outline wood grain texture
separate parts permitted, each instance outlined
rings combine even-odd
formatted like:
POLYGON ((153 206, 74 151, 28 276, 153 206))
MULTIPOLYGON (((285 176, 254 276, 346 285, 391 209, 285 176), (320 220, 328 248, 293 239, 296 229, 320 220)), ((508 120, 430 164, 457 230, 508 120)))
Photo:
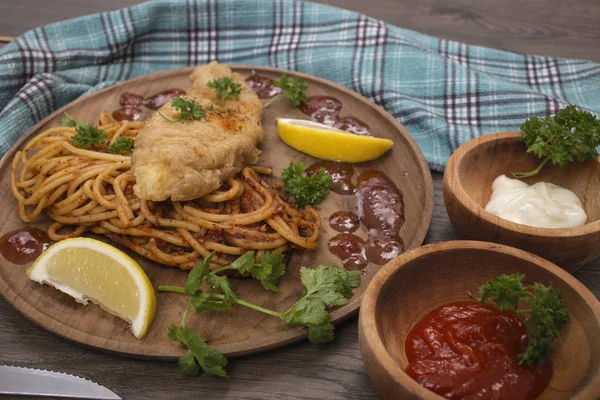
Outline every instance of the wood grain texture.
POLYGON ((511 171, 531 171, 540 163, 540 159, 527 152, 519 132, 505 132, 485 136, 471 140, 460 147, 453 153, 447 165, 444 176, 444 198, 447 211, 456 230, 462 238, 500 243, 519 248, 539 255, 571 272, 576 271, 582 266, 600 255, 600 166, 599 160, 591 160, 584 163, 572 163, 562 167, 547 165, 537 175, 521 180, 530 185, 539 182, 549 182, 574 192, 582 202, 588 217, 588 222, 582 226, 562 229, 537 228, 511 222, 485 211, 485 207, 491 198, 493 181, 500 175, 505 175, 512 179, 511 171))
MULTIPOLYGON (((313 2, 326 4, 362 13, 391 23, 403 28, 415 30, 429 35, 516 52, 587 59, 600 62, 600 26, 597 22, 600 12, 596 0, 455 0, 450 2, 446 0, 316 0, 313 2)), ((3 0, 0 16, 0 35, 18 35, 34 27, 95 12, 106 11, 140 3, 140 0, 107 0, 100 2, 89 0, 55 0, 49 7, 45 0, 3 0)))
POLYGON ((538 282, 558 288, 569 310, 570 320, 561 332, 555 344, 555 351, 552 358, 554 367, 552 379, 538 400, 580 400, 597 399, 600 395, 600 303, 587 288, 562 269, 542 258, 521 250, 493 243, 472 241, 452 241, 422 247, 401 256, 388 263, 375 278, 365 294, 360 312, 359 327, 360 348, 368 373, 374 384, 385 399, 440 400, 444 398, 422 387, 405 372, 408 362, 405 350, 405 343, 411 328, 435 307, 452 302, 468 300, 467 293, 475 293, 483 283, 502 274, 522 273, 526 275, 526 283, 538 282))
MULTIPOLYGON (((188 378, 178 374, 176 364, 169 362, 138 361, 90 350, 46 332, 26 319, 0 297, 0 363, 52 369, 81 375, 107 386, 125 399, 172 398, 249 399, 380 399, 365 371, 359 350, 356 316, 336 327, 336 341, 324 346, 315 346, 304 341, 278 350, 232 360, 229 369, 232 379, 226 380, 207 376, 188 378)), ((596 0, 533 0, 526 2, 515 0, 465 0, 449 2, 444 0, 317 0, 315 1, 361 12, 401 27, 418 30, 424 33, 486 46, 527 53, 568 57, 578 57, 600 61, 599 7, 596 0), (472 14, 478 9, 476 18, 465 17, 472 14)), ((17 35, 36 26, 90 13, 109 10, 136 4, 138 0, 53 0, 51 7, 45 0, 3 0, 0 16, 0 35, 17 35)), ((434 213, 425 243, 458 239, 445 211, 442 195, 442 174, 433 173, 434 193, 434 213)), ((574 276, 600 298, 600 259, 581 267, 574 276)))
MULTIPOLYGON (((179 320, 188 300, 185 296, 169 293, 157 293, 157 309, 155 321, 142 341, 131 335, 126 323, 94 306, 83 307, 64 294, 46 285, 41 286, 29 280, 24 273, 27 265, 18 265, 2 260, 0 264, 0 293, 25 316, 51 332, 92 347, 131 356, 174 361, 187 351, 166 338, 169 325, 179 320)), ((356 174, 369 170, 384 171, 403 193, 406 218, 399 233, 406 249, 416 248, 422 243, 431 219, 433 204, 433 187, 427 164, 416 143, 403 126, 384 110, 349 89, 317 77, 272 68, 235 66, 233 70, 245 78, 254 73, 276 80, 283 74, 304 79, 308 85, 307 96, 329 95, 343 102, 340 116, 351 115, 366 123, 379 136, 395 140, 392 149, 376 160, 355 165, 356 174)), ((228 356, 239 356, 272 349, 307 338, 307 330, 286 325, 276 318, 235 306, 231 311, 220 313, 205 312, 202 317, 188 319, 187 326, 208 340, 214 348, 228 356)), ((145 98, 175 87, 186 89, 190 87, 189 76, 194 67, 157 73, 129 80, 73 102, 50 115, 35 126, 14 145, 0 161, 0 187, 9 187, 11 166, 14 156, 30 139, 52 127, 58 126, 60 117, 66 112, 77 120, 96 121, 100 112, 120 109, 119 100, 121 93, 134 93, 145 98)), ((312 251, 294 252, 290 258, 285 276, 281 280, 278 293, 267 292, 253 279, 233 280, 234 287, 240 298, 272 310, 283 311, 292 306, 304 289, 299 278, 300 267, 341 262, 328 250, 327 241, 338 233, 331 228, 325 219, 339 210, 355 212, 354 196, 343 196, 332 193, 318 207, 322 222, 318 248, 312 251)), ((271 167, 275 176, 280 176, 291 160, 308 166, 318 161, 287 146, 278 138, 276 117, 307 118, 299 110, 284 102, 277 102, 263 112, 264 139, 260 145, 261 153, 259 164, 271 167)), ((32 226, 47 229, 51 220, 41 218, 30 224, 22 222, 17 213, 17 203, 11 192, 5 190, 0 211, 0 235, 32 226)), ((129 251, 146 272, 155 288, 159 285, 183 285, 187 274, 176 268, 161 266, 129 251)), ((370 264, 361 271, 362 281, 349 303, 332 312, 332 322, 337 323, 354 314, 369 282, 381 266, 370 264)), ((364 229, 355 233, 360 236, 367 236, 364 229)))

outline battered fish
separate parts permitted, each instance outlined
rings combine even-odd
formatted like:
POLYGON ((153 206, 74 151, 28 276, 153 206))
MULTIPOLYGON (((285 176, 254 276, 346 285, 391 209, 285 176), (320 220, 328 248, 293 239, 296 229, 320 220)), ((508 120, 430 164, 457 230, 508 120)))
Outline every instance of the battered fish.
MULTIPOLYGON (((169 199, 176 201, 196 199, 220 187, 223 182, 231 178, 246 166, 257 162, 260 152, 256 147, 264 135, 264 129, 261 123, 262 105, 256 95, 247 87, 243 78, 226 66, 213 62, 205 66, 195 69, 191 75, 192 87, 184 98, 192 99, 202 106, 206 113, 206 119, 171 123, 155 112, 148 120, 136 138, 132 158, 132 170, 137 180, 133 190, 139 198, 146 200, 161 201, 169 199), (239 100, 230 98, 221 107, 219 96, 215 90, 205 85, 214 79, 228 77, 242 86, 239 100)), ((169 103, 157 110, 163 115, 176 120, 180 114, 169 103)))

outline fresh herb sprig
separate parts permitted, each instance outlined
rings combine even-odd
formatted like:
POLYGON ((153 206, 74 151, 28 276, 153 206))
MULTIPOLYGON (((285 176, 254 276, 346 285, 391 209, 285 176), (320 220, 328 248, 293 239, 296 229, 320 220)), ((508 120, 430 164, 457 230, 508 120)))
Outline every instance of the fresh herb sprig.
POLYGON ((282 176, 286 192, 292 195, 297 200, 299 207, 320 203, 326 196, 329 188, 333 182, 331 176, 327 174, 326 170, 322 168, 315 174, 311 176, 307 176, 304 172, 304 162, 297 163, 291 162, 287 168, 283 170, 282 176))
POLYGON ((134 139, 126 138, 122 137, 118 137, 116 141, 108 148, 109 153, 115 154, 120 153, 122 154, 131 153, 133 148, 134 143, 134 139))
POLYGON ((527 152, 533 154, 543 160, 533 171, 521 172, 512 172, 513 176, 520 178, 532 176, 540 172, 543 167, 550 161, 555 165, 561 166, 576 160, 581 162, 591 159, 597 159, 599 154, 595 147, 600 146, 600 121, 591 113, 579 109, 571 105, 558 111, 556 115, 543 118, 533 117, 528 119, 520 128, 522 139, 527 148, 527 152))
POLYGON ((71 115, 66 112, 64 112, 63 116, 60 117, 59 121, 62 126, 69 127, 77 127, 81 125, 89 125, 89 124, 83 121, 78 120, 74 119, 71 115))
POLYGON ((528 287, 523 284, 526 275, 518 274, 503 275, 488 281, 479 288, 479 298, 469 294, 472 298, 482 303, 489 302, 502 311, 514 312, 525 325, 528 337, 528 348, 517 356, 520 364, 533 365, 551 357, 554 350, 553 341, 558 337, 560 328, 569 321, 568 309, 557 288, 536 283, 528 287), (519 308, 519 302, 529 303, 530 309, 519 308))
POLYGON ((206 116, 205 112, 200 104, 191 99, 187 100, 180 96, 176 96, 171 101, 171 106, 176 110, 180 112, 179 118, 175 119, 171 119, 165 116, 159 112, 159 115, 166 120, 173 123, 179 122, 185 120, 200 120, 205 118, 206 116))
POLYGON ((298 107, 307 102, 307 97, 305 92, 308 86, 302 78, 290 78, 286 75, 282 75, 279 81, 275 81, 272 85, 283 90, 280 94, 274 97, 263 105, 263 108, 266 108, 276 101, 282 98, 287 98, 294 107, 298 107))
POLYGON ((71 142, 78 147, 83 148, 87 148, 89 149, 104 144, 106 140, 106 136, 103 130, 89 124, 81 124, 76 127, 76 134, 71 137, 71 142))
POLYGON ((241 85, 235 82, 229 77, 224 77, 222 78, 215 79, 207 83, 207 86, 214 89, 218 93, 220 97, 220 104, 224 105, 227 99, 231 97, 232 98, 239 99, 241 92, 241 85))
POLYGON ((266 252, 255 260, 255 253, 251 250, 240 257, 230 265, 210 271, 209 266, 214 252, 196 265, 189 274, 185 286, 159 286, 160 291, 181 293, 190 296, 190 303, 185 310, 180 325, 173 324, 169 329, 169 339, 180 342, 191 351, 179 359, 180 372, 189 375, 196 375, 202 370, 212 375, 226 376, 227 359, 207 344, 206 340, 190 331, 185 324, 187 314, 192 307, 197 313, 206 310, 225 311, 237 304, 278 318, 288 325, 297 325, 307 328, 309 340, 315 343, 323 343, 333 340, 333 326, 327 308, 345 305, 353 294, 352 289, 360 284, 360 271, 348 271, 335 265, 321 265, 311 269, 302 267, 300 271, 301 281, 305 289, 300 299, 285 312, 279 312, 239 299, 227 277, 218 274, 227 270, 233 270, 250 275, 261 282, 266 289, 277 291, 277 283, 285 271, 282 255, 266 252), (201 289, 203 282, 207 284, 208 290, 201 289))
POLYGON ((63 116, 58 120, 62 126, 75 128, 76 134, 71 137, 71 143, 77 147, 90 149, 103 144, 107 140, 104 131, 84 121, 76 120, 72 116, 65 112, 63 116))

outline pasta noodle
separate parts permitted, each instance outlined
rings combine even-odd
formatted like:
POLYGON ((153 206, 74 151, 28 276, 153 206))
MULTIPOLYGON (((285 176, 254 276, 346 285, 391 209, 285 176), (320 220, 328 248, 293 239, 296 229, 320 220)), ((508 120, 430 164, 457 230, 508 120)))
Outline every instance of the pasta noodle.
POLYGON ((213 268, 229 264, 233 258, 250 250, 256 250, 259 255, 266 251, 282 253, 295 248, 312 249, 316 247, 321 224, 319 214, 311 207, 300 210, 289 204, 258 175, 271 175, 271 168, 257 166, 247 167, 220 188, 196 200, 180 202, 170 201, 157 202, 142 200, 134 195, 135 176, 130 172, 131 160, 129 156, 110 154, 107 150, 119 137, 134 139, 145 122, 116 121, 107 113, 101 113, 98 128, 103 130, 107 138, 105 147, 92 150, 79 148, 71 144, 71 138, 77 131, 71 127, 53 127, 33 138, 22 151, 16 152, 11 169, 11 189, 18 203, 18 211, 22 221, 31 222, 37 219, 44 210, 54 222, 47 231, 51 239, 58 240, 80 236, 87 232, 99 234, 147 258, 162 264, 189 269, 200 259, 215 251, 216 255, 211 262, 213 268))

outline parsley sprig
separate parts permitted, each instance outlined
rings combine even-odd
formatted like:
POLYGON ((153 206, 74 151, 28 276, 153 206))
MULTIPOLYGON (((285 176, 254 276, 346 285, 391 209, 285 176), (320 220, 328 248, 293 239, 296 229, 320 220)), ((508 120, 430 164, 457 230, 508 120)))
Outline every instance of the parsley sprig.
POLYGON ((311 176, 307 176, 304 172, 304 162, 297 163, 291 162, 287 168, 283 170, 282 176, 286 192, 295 197, 300 207, 320 203, 326 196, 329 188, 333 182, 331 176, 327 174, 325 169, 321 168, 317 173, 311 176))
POLYGON ((274 97, 263 105, 263 108, 266 108, 276 101, 282 98, 287 98, 291 102, 294 107, 298 107, 307 102, 307 97, 305 92, 308 86, 302 78, 290 78, 286 75, 282 75, 279 81, 275 81, 272 85, 281 89, 282 89, 282 93, 274 97))
POLYGON ((579 109, 572 105, 560 110, 553 116, 543 118, 533 117, 528 119, 520 128, 522 139, 527 147, 527 151, 544 160, 534 170, 525 172, 512 172, 513 176, 519 178, 532 176, 540 172, 543 167, 550 161, 555 165, 564 165, 576 160, 581 162, 598 158, 599 154, 595 147, 600 146, 600 121, 591 113, 579 109))
POLYGON ((353 294, 352 289, 360 284, 360 271, 348 271, 335 265, 321 265, 314 268, 301 267, 300 271, 301 281, 305 288, 301 297, 294 305, 284 312, 274 311, 241 299, 237 295, 227 277, 218 274, 227 270, 234 270, 251 276, 261 282, 265 289, 276 291, 279 280, 285 271, 283 263, 283 255, 266 252, 256 259, 254 251, 249 251, 227 266, 210 271, 210 262, 214 252, 196 265, 189 274, 185 286, 159 286, 160 291, 181 293, 190 296, 190 302, 186 308, 179 325, 172 324, 169 330, 169 339, 180 342, 189 349, 189 353, 179 359, 179 367, 181 372, 187 375, 196 375, 202 370, 207 373, 220 376, 227 376, 225 369, 227 359, 207 344, 206 340, 188 329, 185 324, 186 317, 192 307, 197 313, 206 310, 227 311, 237 304, 280 319, 288 325, 297 325, 307 328, 309 340, 314 343, 323 343, 333 340, 333 326, 327 308, 345 305, 353 294))
POLYGON ((558 337, 560 328, 569 321, 568 310, 557 288, 536 283, 528 287, 523 284, 526 275, 518 274, 504 275, 488 281, 479 288, 479 297, 470 296, 481 303, 485 303, 489 300, 493 305, 502 311, 514 312, 525 325, 528 337, 528 346, 524 352, 518 355, 519 364, 531 365, 536 364, 551 356, 554 350, 553 341, 558 337), (530 309, 519 308, 519 302, 529 303, 530 309))
POLYGON ((221 105, 224 105, 226 100, 231 97, 232 98, 239 99, 241 92, 241 85, 235 82, 229 77, 225 77, 221 78, 215 79, 207 83, 207 86, 214 89, 218 93, 220 97, 220 101, 221 105))
POLYGON ((106 136, 103 130, 101 130, 89 124, 81 124, 76 127, 76 134, 71 137, 71 142, 75 145, 82 148, 93 148, 104 143, 106 139, 106 136))
POLYGON ((159 112, 159 115, 169 122, 175 123, 184 120, 200 120, 205 118, 206 114, 201 105, 197 103, 191 99, 187 100, 180 96, 178 96, 173 98, 171 102, 171 106, 176 110, 180 112, 180 116, 176 119, 171 119, 165 116, 159 112))
POLYGON ((127 153, 131 153, 134 143, 134 139, 126 138, 122 137, 118 137, 114 143, 108 148, 109 153, 114 153, 112 154, 120 153, 122 154, 127 153))
POLYGON ((62 126, 75 128, 76 134, 71 137, 71 143, 77 147, 90 149, 100 145, 104 144, 107 138, 104 131, 86 122, 74 119, 72 116, 65 112, 63 116, 58 120, 62 126))

